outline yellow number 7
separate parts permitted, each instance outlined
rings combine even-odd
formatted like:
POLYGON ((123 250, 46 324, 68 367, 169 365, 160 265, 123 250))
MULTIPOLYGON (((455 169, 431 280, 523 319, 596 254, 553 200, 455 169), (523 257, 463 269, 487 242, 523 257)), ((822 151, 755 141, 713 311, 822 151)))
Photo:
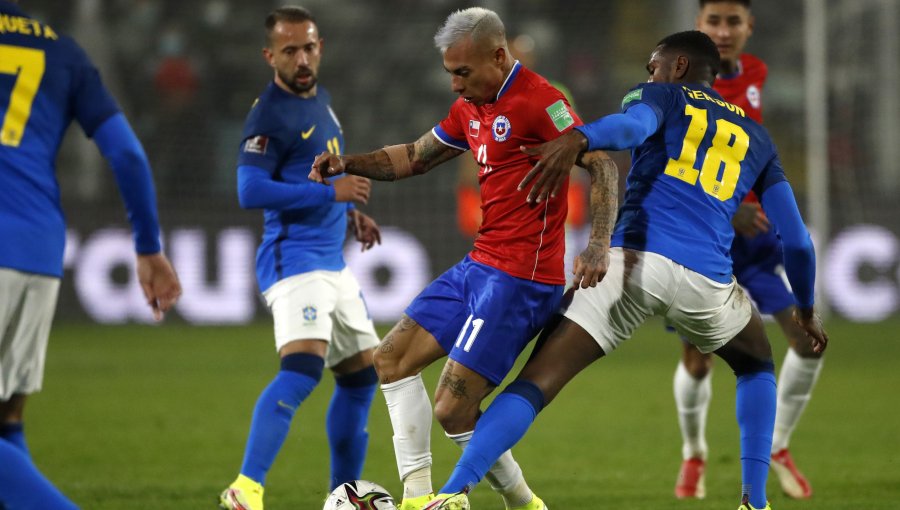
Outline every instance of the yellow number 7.
POLYGON ((722 201, 726 201, 732 197, 736 188, 740 172, 740 164, 744 159, 749 147, 749 137, 744 129, 738 125, 723 119, 716 120, 716 132, 711 146, 707 151, 700 171, 694 168, 699 147, 708 128, 707 110, 686 105, 685 114, 691 118, 683 143, 679 160, 669 159, 664 173, 694 186, 699 176, 702 187, 706 193, 722 201), (719 174, 723 167, 722 178, 719 180, 719 174))
POLYGON ((17 76, 11 95, 8 108, 0 125, 0 145, 15 147, 19 147, 25 127, 31 114, 32 103, 40 85, 45 69, 45 54, 43 50, 4 45, 0 45, 0 73, 17 76))

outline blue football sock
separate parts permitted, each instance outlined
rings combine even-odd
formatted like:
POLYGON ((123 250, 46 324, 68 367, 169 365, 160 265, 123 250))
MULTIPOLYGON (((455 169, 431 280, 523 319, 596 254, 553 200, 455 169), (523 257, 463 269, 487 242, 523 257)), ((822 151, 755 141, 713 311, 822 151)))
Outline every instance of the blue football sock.
POLYGON ((491 404, 477 422, 472 438, 463 453, 448 481, 441 489, 440 493, 452 494, 468 488, 470 490, 481 480, 503 453, 511 448, 524 436, 543 406, 543 395, 537 387, 530 382, 519 380, 509 385, 491 404))
POLYGON ((27 447, 25 439, 23 424, 20 422, 18 423, 8 423, 0 425, 0 438, 18 448, 26 457, 30 457, 30 453, 27 447))
POLYGON ((749 495, 751 505, 755 508, 765 508, 767 503, 766 485, 769 468, 777 399, 776 392, 776 380, 773 372, 765 371, 737 376, 736 411, 741 437, 742 494, 749 495))
POLYGON ((77 510, 77 506, 69 500, 42 475, 28 457, 24 455, 17 447, 5 441, 0 441, 0 508, 18 509, 65 510, 77 510))
POLYGON ((369 412, 378 381, 374 367, 371 366, 357 372, 335 377, 336 384, 326 417, 326 427, 331 453, 331 490, 345 482, 360 479, 366 455, 368 440, 367 424, 369 412))
POLYGON ((324 361, 321 357, 302 353, 287 355, 282 359, 281 369, 270 384, 264 389, 257 401, 254 411, 242 466, 240 473, 264 486, 265 478, 289 431, 292 419, 297 409, 313 390, 321 378, 324 361))

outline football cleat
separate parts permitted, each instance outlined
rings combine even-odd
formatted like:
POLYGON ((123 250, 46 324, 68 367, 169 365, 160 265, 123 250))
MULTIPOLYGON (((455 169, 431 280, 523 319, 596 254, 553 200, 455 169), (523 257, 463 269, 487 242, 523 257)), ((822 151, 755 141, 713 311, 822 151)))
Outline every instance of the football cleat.
POLYGON ((811 497, 812 493, 811 485, 801 472, 797 468, 788 450, 786 448, 772 454, 770 466, 777 476, 782 489, 785 494, 792 498, 799 499, 806 499, 811 497))
POLYGON ((750 506, 749 500, 749 496, 745 494, 742 498, 742 502, 740 506, 739 506, 737 510, 772 510, 770 503, 767 500, 766 506, 763 508, 757 509, 751 505, 750 506))
POLYGON ((425 506, 435 498, 434 493, 430 493, 425 495, 413 498, 404 498, 399 505, 398 510, 422 510, 425 506))
POLYGON ((675 489, 675 496, 679 499, 692 498, 701 499, 705 498, 705 461, 700 458, 691 458, 683 461, 677 479, 675 489))
POLYGON ((421 510, 470 510, 469 502, 465 491, 452 494, 439 494, 429 503, 421 510))
POLYGON ((243 475, 239 475, 237 479, 227 488, 222 492, 219 498, 219 507, 223 510, 263 510, 263 495, 264 489, 262 485, 243 475))
POLYGON ((513 507, 507 507, 507 510, 548 510, 548 508, 544 502, 534 493, 531 501, 525 505, 513 507))

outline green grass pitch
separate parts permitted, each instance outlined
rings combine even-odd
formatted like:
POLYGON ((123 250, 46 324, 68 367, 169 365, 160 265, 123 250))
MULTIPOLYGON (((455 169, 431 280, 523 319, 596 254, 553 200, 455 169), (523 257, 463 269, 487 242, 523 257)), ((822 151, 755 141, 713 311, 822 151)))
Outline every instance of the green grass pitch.
MULTIPOLYGON (((56 484, 84 509, 213 509, 217 494, 237 475, 254 400, 277 368, 270 323, 238 328, 196 328, 175 324, 160 326, 105 327, 84 325, 57 325, 52 332, 43 392, 33 397, 26 412, 27 433, 34 460, 56 484)), ((532 486, 553 509, 730 509, 738 504, 740 483, 737 427, 734 418, 734 378, 723 362, 716 363, 708 436, 711 452, 707 475, 708 497, 703 501, 676 501, 671 495, 680 460, 680 440, 672 397, 671 380, 680 348, 676 339, 653 320, 615 354, 584 371, 543 414, 514 452, 532 486)), ((879 324, 857 325, 835 320, 828 323, 831 341, 823 374, 791 444, 795 458, 814 484, 814 498, 806 502, 789 501, 770 478, 770 497, 775 510, 900 509, 900 420, 897 365, 900 360, 900 318, 879 324)), ((266 508, 278 510, 318 510, 326 494, 328 458, 323 419, 333 383, 328 375, 296 415, 290 435, 268 478, 266 508)), ((398 496, 401 489, 393 456, 390 425, 383 399, 378 393, 371 412, 369 454, 363 477, 381 484, 398 496)), ((435 486, 441 486, 459 453, 435 423, 432 434, 435 486)), ((473 509, 502 509, 502 502, 484 485, 472 494, 473 509)), ((786 347, 782 336, 769 326, 778 364, 786 347)), ((426 372, 427 385, 433 389, 439 370, 437 366, 426 372)))

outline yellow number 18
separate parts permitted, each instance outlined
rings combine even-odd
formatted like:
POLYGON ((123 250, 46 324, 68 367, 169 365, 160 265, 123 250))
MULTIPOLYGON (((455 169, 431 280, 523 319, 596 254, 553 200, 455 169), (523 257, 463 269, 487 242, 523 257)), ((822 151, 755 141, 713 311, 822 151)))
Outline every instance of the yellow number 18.
POLYGON ((0 73, 13 75, 17 77, 12 90, 8 108, 0 125, 0 145, 15 147, 19 146, 27 123, 31 114, 32 103, 40 85, 45 69, 45 54, 43 50, 4 45, 0 45, 0 73))
POLYGON ((669 159, 664 173, 695 186, 699 175, 701 185, 706 193, 722 201, 726 201, 732 197, 736 188, 740 172, 740 164, 744 159, 749 147, 749 137, 741 126, 720 118, 716 122, 716 132, 704 159, 700 171, 694 168, 699 147, 706 133, 708 126, 707 110, 686 105, 685 114, 691 118, 683 143, 679 160, 669 159), (718 178, 721 170, 721 179, 718 178))

